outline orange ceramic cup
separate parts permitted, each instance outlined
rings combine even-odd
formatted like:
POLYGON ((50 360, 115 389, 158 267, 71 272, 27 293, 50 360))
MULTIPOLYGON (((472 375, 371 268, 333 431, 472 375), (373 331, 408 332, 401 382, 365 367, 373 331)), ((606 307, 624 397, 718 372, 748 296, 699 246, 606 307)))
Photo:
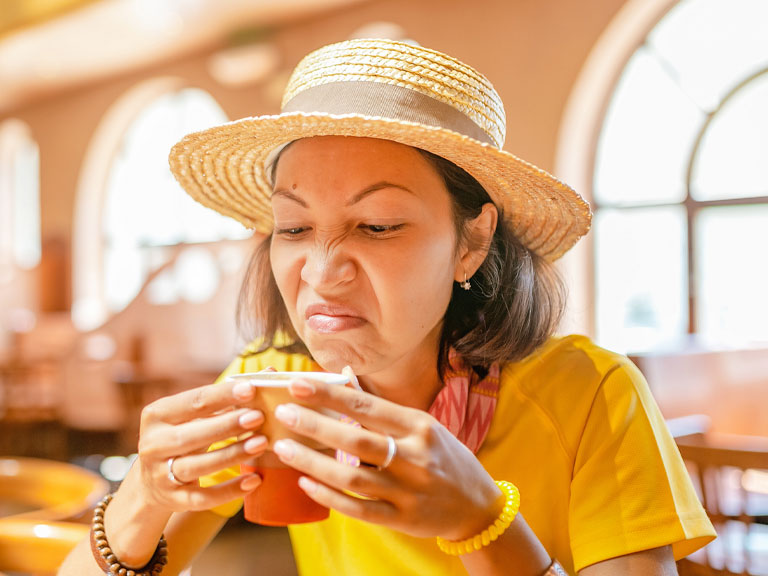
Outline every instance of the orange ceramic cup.
POLYGON ((233 375, 228 378, 233 381, 247 381, 256 389, 256 397, 249 406, 262 410, 266 419, 260 431, 268 438, 268 452, 246 464, 241 464, 242 473, 258 473, 262 478, 262 482, 258 488, 244 497, 244 513, 246 520, 263 525, 278 526, 318 521, 328 517, 329 510, 308 497, 297 484, 302 473, 282 463, 270 449, 277 440, 291 438, 320 451, 325 448, 304 437, 294 433, 274 417, 274 410, 279 404, 292 403, 302 405, 301 401, 291 396, 288 388, 291 381, 300 378, 310 380, 320 380, 329 384, 342 385, 349 381, 347 377, 340 374, 316 372, 261 372, 233 375))

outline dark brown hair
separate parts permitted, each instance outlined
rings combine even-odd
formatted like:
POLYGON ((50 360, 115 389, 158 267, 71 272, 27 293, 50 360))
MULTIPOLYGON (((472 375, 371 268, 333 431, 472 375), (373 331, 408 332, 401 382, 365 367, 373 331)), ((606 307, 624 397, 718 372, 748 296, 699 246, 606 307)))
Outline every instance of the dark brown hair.
MULTIPOLYGON (((560 321, 565 302, 565 287, 554 265, 521 245, 500 210, 498 224, 490 244, 487 257, 471 279, 472 289, 467 291, 454 283, 453 293, 444 317, 437 367, 443 372, 447 365, 448 350, 453 347, 467 363, 480 369, 487 368, 491 363, 519 360, 530 354, 553 333, 560 321)), ((282 333, 294 342, 289 351, 308 353, 293 329, 288 314, 272 273, 269 256, 271 236, 267 236, 255 249, 244 278, 238 303, 238 326, 260 340, 259 350, 280 345, 275 336, 282 333)), ((451 196, 457 244, 474 242, 469 236, 468 223, 479 215, 484 205, 492 202, 487 192, 474 177, 448 160, 423 150, 419 150, 442 177, 451 196)))

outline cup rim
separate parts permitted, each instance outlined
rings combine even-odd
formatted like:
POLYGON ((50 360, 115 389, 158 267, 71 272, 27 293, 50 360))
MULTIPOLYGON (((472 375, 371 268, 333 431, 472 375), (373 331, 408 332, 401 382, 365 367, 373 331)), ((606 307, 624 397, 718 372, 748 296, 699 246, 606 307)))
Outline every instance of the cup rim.
POLYGON ((293 380, 299 379, 318 380, 330 385, 343 385, 349 382, 349 378, 343 374, 324 372, 277 371, 279 372, 251 372, 231 375, 226 377, 226 382, 232 382, 245 381, 258 388, 287 388, 293 380))

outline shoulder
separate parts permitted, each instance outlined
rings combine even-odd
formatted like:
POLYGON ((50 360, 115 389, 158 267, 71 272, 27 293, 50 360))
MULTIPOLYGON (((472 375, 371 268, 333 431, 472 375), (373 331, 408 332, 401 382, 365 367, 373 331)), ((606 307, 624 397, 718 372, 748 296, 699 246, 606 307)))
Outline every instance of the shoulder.
POLYGON ((642 375, 627 357, 601 348, 585 336, 572 335, 552 338, 528 357, 521 361, 507 364, 502 367, 500 378, 499 405, 505 407, 506 417, 515 418, 515 410, 534 409, 539 415, 540 424, 550 428, 559 437, 565 451, 574 458, 581 436, 596 404, 603 404, 602 400, 609 389, 609 405, 619 410, 628 404, 637 404, 632 400, 647 394, 647 385, 642 375))
POLYGON ((640 374, 632 363, 626 356, 601 348, 585 336, 572 335, 563 337, 553 337, 529 356, 521 361, 503 366, 501 376, 503 381, 514 381, 528 394, 536 396, 545 396, 550 393, 587 395, 599 388, 603 381, 617 370, 640 374))

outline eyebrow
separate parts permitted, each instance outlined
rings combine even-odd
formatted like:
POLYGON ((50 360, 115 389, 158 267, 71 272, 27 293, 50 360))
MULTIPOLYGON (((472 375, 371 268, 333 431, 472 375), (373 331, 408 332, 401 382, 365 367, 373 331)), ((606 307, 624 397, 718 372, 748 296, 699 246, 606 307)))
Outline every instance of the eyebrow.
MULTIPOLYGON (((371 185, 360 191, 347 202, 346 206, 351 206, 356 204, 368 196, 383 189, 392 188, 399 189, 411 194, 416 195, 413 191, 406 187, 401 185, 386 181, 382 181, 371 185)), ((309 207, 305 200, 299 196, 288 190, 283 188, 275 190, 272 194, 272 198, 279 197, 283 197, 293 201, 305 208, 309 207)))

